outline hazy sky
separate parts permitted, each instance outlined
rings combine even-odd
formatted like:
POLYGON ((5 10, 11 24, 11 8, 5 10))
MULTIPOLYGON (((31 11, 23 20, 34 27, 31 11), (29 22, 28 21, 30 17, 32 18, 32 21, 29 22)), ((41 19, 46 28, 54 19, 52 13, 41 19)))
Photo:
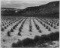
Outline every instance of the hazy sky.
POLYGON ((1 0, 1 7, 6 7, 10 8, 8 7, 12 8, 16 8, 23 9, 27 7, 36 6, 37 6, 41 5, 46 4, 52 1, 57 1, 55 0, 1 0))

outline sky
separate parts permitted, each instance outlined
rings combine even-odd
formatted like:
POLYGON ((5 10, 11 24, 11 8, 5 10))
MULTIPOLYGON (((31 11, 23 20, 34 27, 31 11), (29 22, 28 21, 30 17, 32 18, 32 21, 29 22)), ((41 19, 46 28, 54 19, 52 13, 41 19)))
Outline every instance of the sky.
POLYGON ((46 4, 52 1, 57 1, 55 0, 1 0, 1 7, 12 8, 14 8, 23 9, 27 7, 38 6, 45 4, 46 4))

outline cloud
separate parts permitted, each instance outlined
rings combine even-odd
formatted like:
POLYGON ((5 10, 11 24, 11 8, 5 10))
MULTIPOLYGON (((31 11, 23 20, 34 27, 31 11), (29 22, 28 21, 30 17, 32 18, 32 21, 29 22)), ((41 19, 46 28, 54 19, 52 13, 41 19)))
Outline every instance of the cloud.
POLYGON ((14 8, 18 8, 23 9, 27 7, 36 6, 48 3, 49 2, 53 0, 48 0, 50 1, 46 0, 41 0, 43 1, 39 0, 2 0, 1 3, 1 7, 5 7, 14 8))

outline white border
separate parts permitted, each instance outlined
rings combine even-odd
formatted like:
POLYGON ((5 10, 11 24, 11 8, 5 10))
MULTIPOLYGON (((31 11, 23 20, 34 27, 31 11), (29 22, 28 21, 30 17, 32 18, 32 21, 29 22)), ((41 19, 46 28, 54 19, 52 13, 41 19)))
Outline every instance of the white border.
MULTIPOLYGON (((55 0, 55 1, 59 1, 59 48, 60 48, 60 0, 55 0)), ((1 48, 1 0, 0 0, 0 48, 1 48)), ((54 0, 43 0, 43 1, 54 1, 54 0)), ((42 1, 42 0, 41 0, 42 1)))

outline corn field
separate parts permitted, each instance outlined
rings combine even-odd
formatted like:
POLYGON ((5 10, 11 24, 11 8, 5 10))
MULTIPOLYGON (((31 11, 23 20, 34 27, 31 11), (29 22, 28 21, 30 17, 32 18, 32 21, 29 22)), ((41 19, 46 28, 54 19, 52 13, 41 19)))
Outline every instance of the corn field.
MULTIPOLYGON (((54 45, 53 42, 58 40, 59 38, 59 19, 57 18, 51 18, 45 17, 47 18, 43 17, 25 17, 11 16, 2 16, 1 19, 1 36, 2 46, 1 44, 2 48, 9 48, 13 47, 11 48, 16 47, 50 47, 51 44, 54 45)), ((52 48, 53 48, 53 47, 52 46, 52 48)))

